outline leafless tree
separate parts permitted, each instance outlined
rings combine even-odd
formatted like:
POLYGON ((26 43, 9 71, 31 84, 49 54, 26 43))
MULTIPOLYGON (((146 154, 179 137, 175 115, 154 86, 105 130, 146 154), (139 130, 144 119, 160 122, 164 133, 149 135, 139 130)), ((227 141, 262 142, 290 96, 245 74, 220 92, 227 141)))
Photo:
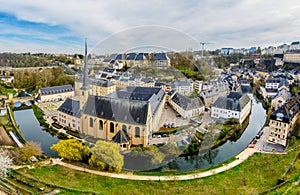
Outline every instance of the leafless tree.
POLYGON ((12 160, 9 156, 7 151, 6 151, 2 149, 0 149, 0 176, 5 176, 9 169, 11 168, 12 160))

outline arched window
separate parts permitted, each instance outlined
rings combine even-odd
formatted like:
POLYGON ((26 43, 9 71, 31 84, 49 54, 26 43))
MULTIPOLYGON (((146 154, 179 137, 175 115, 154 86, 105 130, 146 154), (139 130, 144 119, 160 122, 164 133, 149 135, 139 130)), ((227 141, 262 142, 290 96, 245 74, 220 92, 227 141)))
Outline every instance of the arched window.
POLYGON ((140 128, 139 127, 135 127, 135 137, 140 137, 140 128))
POLYGON ((94 118, 90 117, 90 127, 93 127, 93 119, 94 118))
POLYGON ((113 133, 114 133, 114 123, 112 122, 110 122, 110 132, 113 133))
POLYGON ((127 126, 126 125, 122 125, 122 130, 127 131, 127 126))
POLYGON ((99 130, 103 130, 103 121, 101 120, 99 120, 99 130))

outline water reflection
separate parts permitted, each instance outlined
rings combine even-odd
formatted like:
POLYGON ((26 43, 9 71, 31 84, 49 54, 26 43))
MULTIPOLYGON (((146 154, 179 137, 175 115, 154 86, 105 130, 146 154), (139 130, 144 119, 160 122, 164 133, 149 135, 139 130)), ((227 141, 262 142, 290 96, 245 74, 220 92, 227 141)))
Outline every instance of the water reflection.
POLYGON ((26 110, 14 111, 14 114, 16 122, 19 126, 20 129, 23 135, 27 141, 33 141, 39 143, 44 153, 49 156, 57 156, 57 153, 52 151, 50 148, 53 144, 57 143, 60 140, 55 136, 51 135, 42 129, 44 128, 40 126, 40 125, 34 114, 32 109, 28 109, 26 110))

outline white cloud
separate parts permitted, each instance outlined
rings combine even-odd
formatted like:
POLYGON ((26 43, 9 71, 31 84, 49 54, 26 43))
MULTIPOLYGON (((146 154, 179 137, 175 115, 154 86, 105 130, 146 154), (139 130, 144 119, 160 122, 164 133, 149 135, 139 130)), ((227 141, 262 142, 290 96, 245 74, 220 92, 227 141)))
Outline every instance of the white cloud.
MULTIPOLYGON (((87 1, 66 0, 62 1, 58 0, 43 0, 39 1, 29 0, 2 0, 0 10, 1 11, 13 14, 19 19, 35 22, 40 22, 52 25, 61 25, 69 29, 72 35, 82 37, 88 37, 92 45, 96 44, 112 33, 118 32, 129 28, 144 25, 159 25, 174 28, 192 35, 196 40, 215 43, 207 46, 209 48, 214 48, 230 46, 233 47, 246 47, 259 45, 266 46, 269 44, 276 44, 285 41, 289 42, 299 38, 300 30, 300 14, 299 10, 300 2, 296 0, 283 1, 275 0, 267 0, 263 1, 255 0, 224 0, 220 1, 202 0, 193 0, 189 1, 175 0, 167 0, 163 1, 159 0, 140 1, 128 0, 111 1, 85 0, 87 1)), ((134 36, 134 29, 129 32, 124 30, 123 34, 117 33, 118 37, 114 39, 119 40, 119 45, 110 45, 111 49, 118 51, 123 50, 123 48, 116 48, 121 45, 126 45, 129 49, 131 46, 130 42, 154 45, 164 42, 164 47, 185 49, 187 45, 178 40, 178 34, 173 33, 174 38, 169 34, 163 34, 168 31, 161 30, 160 32, 152 30, 150 36, 145 32, 143 38, 143 33, 139 32, 139 36, 134 36), (160 37, 161 41, 157 43, 153 42, 155 37, 160 37)), ((196 46, 192 44, 191 47, 195 48, 196 46)))

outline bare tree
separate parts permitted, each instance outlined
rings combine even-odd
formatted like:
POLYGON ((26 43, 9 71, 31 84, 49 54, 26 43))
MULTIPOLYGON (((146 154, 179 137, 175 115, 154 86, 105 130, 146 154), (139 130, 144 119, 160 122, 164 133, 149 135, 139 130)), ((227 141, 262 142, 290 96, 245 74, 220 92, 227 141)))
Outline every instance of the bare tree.
POLYGON ((0 149, 0 176, 5 176, 9 169, 11 168, 12 160, 9 156, 7 151, 6 151, 2 149, 0 149))

